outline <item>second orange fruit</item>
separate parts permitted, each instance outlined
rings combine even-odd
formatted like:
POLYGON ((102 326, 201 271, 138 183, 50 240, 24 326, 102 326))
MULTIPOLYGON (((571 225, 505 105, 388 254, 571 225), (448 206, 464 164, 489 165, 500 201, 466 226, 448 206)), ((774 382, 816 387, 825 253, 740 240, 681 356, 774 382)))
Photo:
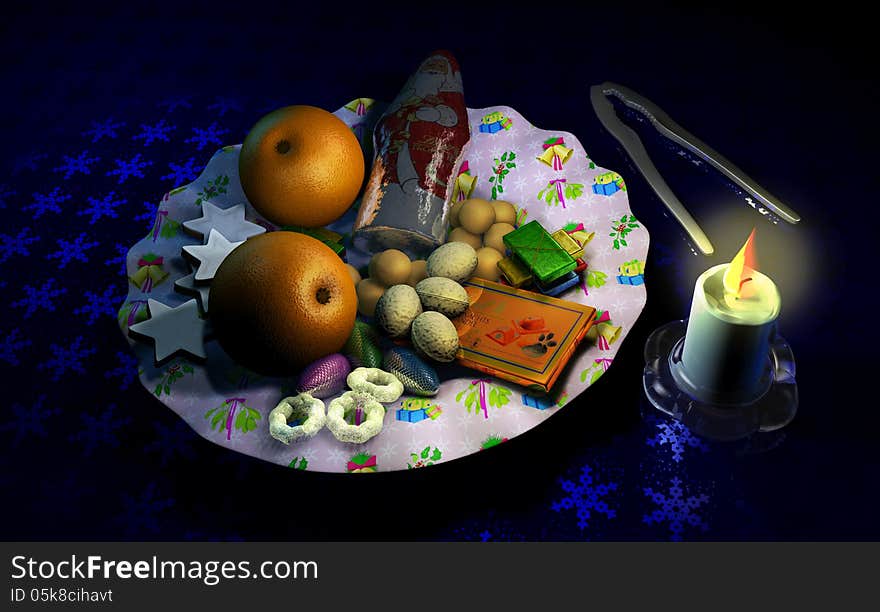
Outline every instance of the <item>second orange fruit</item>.
POLYGON ((242 187, 249 201, 260 214, 275 225, 297 225, 307 227, 320 227, 333 222, 345 213, 358 195, 364 178, 364 158, 358 140, 350 128, 340 119, 331 113, 313 106, 295 105, 278 109, 261 118, 246 136, 240 152, 239 171, 242 187))

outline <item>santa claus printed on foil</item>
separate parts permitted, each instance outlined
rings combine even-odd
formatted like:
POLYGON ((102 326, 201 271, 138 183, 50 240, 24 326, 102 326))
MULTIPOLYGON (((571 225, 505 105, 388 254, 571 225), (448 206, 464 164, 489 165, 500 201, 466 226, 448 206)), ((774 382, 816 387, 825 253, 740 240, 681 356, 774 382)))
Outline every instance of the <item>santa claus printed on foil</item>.
POLYGON ((376 157, 355 226, 356 236, 365 237, 373 230, 381 230, 381 246, 416 250, 435 247, 443 242, 445 230, 445 203, 448 199, 449 180, 469 137, 469 129, 460 73, 456 61, 446 52, 438 52, 423 62, 377 123, 374 134, 376 157))

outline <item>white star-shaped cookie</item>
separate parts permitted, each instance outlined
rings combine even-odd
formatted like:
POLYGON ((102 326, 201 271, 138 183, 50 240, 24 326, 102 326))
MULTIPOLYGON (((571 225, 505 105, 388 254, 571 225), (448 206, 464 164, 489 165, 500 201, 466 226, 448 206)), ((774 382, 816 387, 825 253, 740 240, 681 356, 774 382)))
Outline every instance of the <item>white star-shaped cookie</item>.
POLYGON ((183 223, 185 229, 203 239, 207 237, 212 229, 216 230, 230 241, 243 241, 249 238, 266 232, 265 228, 245 219, 245 204, 239 204, 226 209, 222 209, 206 200, 202 205, 203 216, 197 219, 190 220, 183 223))
POLYGON ((190 256, 199 261, 199 265, 194 274, 194 281, 211 281, 220 265, 232 250, 245 242, 231 242, 215 229, 211 229, 206 245, 191 245, 182 247, 183 251, 190 256))
POLYGON ((175 281, 174 285, 176 289, 183 293, 195 296, 202 313, 207 314, 209 306, 209 298, 210 284, 197 284, 195 281, 195 272, 190 274, 175 281))
POLYGON ((199 312, 196 300, 192 299, 176 307, 170 307, 156 300, 148 299, 150 318, 130 326, 129 331, 135 334, 153 339, 155 346, 155 359, 158 364, 178 351, 183 351, 197 358, 206 359, 204 339, 207 322, 199 317, 199 312))

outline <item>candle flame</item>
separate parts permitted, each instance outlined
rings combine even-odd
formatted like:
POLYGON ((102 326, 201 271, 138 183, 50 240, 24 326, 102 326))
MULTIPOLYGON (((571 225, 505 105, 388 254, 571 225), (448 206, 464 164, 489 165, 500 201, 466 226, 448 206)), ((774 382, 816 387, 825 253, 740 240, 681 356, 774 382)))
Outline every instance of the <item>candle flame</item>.
POLYGON ((755 229, 753 229, 743 246, 731 261, 723 277, 723 284, 725 292, 736 297, 749 297, 751 287, 752 273, 757 269, 754 248, 755 229))

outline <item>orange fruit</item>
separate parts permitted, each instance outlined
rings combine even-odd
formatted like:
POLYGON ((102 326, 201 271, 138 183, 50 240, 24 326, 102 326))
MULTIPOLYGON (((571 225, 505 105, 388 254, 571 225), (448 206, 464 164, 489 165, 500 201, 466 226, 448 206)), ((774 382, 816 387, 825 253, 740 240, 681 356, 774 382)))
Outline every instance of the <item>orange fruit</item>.
POLYGON ((350 128, 332 113, 313 106, 295 105, 278 109, 261 118, 246 136, 240 151, 239 170, 241 185, 248 200, 261 215, 276 225, 297 225, 307 227, 325 226, 342 216, 352 204, 360 191, 364 176, 364 158, 358 140, 350 128))
POLYGON ((343 261, 328 247, 314 238, 294 232, 276 231, 250 238, 230 253, 217 270, 211 286, 210 317, 219 343, 234 361, 266 376, 289 376, 317 359, 340 350, 351 335, 357 312, 357 297, 352 279, 343 261))

